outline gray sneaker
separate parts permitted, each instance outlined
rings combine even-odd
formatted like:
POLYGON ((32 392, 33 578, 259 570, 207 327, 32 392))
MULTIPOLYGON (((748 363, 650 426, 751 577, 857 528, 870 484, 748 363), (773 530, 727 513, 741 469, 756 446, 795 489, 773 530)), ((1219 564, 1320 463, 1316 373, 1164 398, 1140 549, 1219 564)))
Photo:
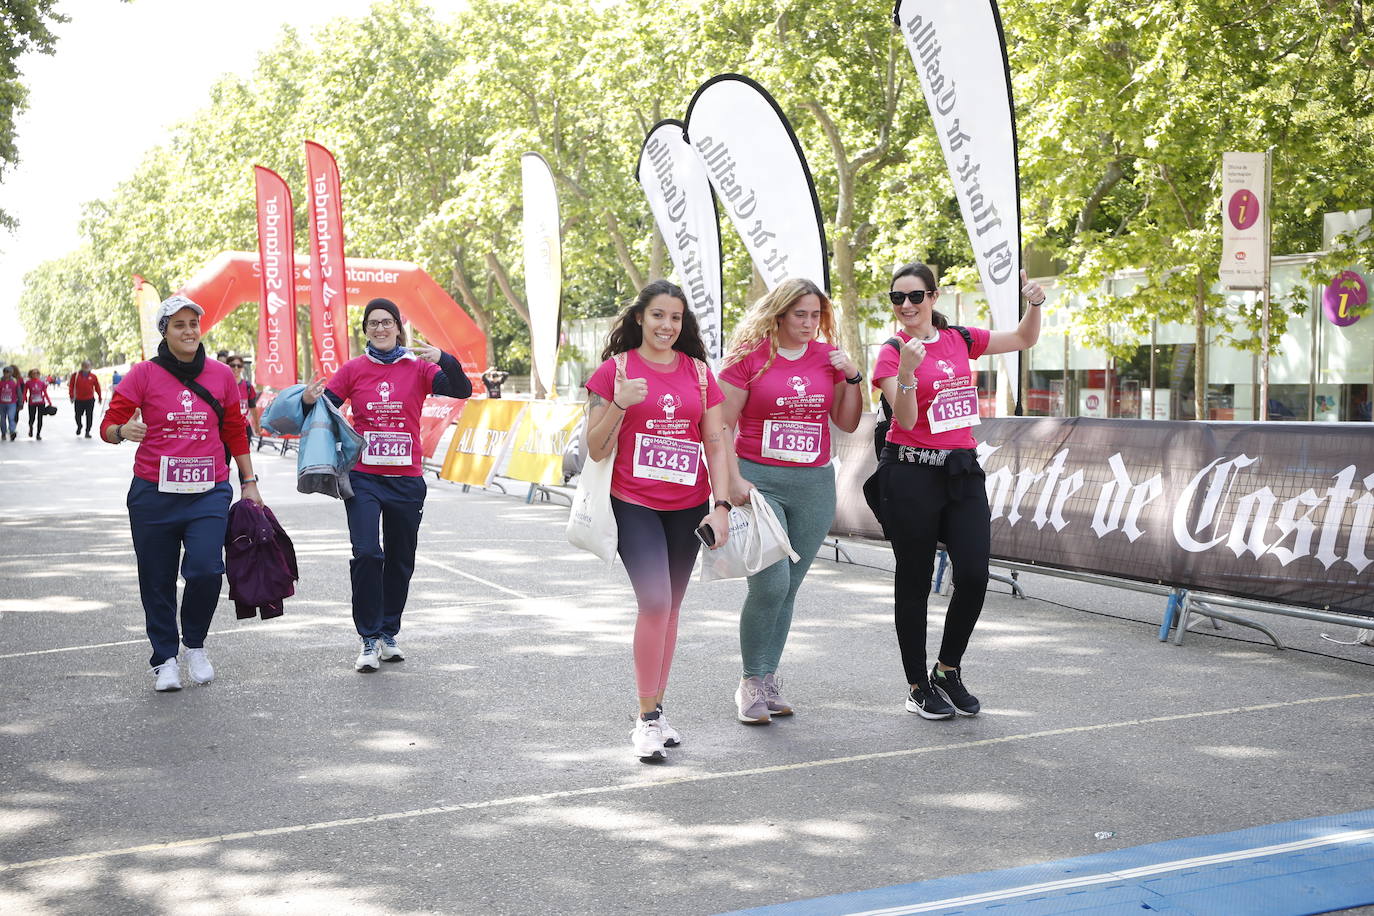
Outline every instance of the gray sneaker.
POLYGON ((735 700, 737 707, 737 715, 740 722, 757 725, 769 724, 770 720, 767 698, 762 678, 756 676, 742 679, 735 695, 735 700))
POLYGON ((768 711, 773 716, 789 716, 793 714, 793 708, 780 694, 781 679, 775 672, 763 676, 763 683, 768 711))

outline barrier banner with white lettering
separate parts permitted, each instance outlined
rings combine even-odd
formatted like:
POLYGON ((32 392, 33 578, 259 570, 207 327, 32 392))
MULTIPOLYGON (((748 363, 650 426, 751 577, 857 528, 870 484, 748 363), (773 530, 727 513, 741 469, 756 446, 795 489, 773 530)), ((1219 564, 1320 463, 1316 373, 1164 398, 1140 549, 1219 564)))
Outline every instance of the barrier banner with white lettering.
POLYGON ((559 485, 564 482, 563 469, 564 452, 575 434, 585 411, 584 405, 536 401, 530 403, 515 430, 508 463, 503 472, 505 477, 545 485, 559 485))
POLYGON ((423 457, 432 458, 448 426, 454 423, 467 402, 462 399, 431 395, 426 398, 423 404, 420 418, 422 449, 423 457))
MULTIPOLYGON (((986 418, 976 430, 992 518, 992 555, 997 558, 1374 618, 1374 563, 1369 533, 1374 523, 1374 439, 1361 424, 1226 423, 1039 418, 986 418)), ((840 491, 834 534, 882 537, 862 495, 862 483, 877 466, 872 449, 872 419, 868 415, 855 433, 835 435, 840 491)))
MULTIPOLYGON (((1010 73, 1000 15, 996 0, 898 0, 893 14, 914 63, 953 184, 996 330, 1013 331, 1019 322, 1021 244, 1018 159, 1010 73)), ((1019 385, 1015 354, 1004 354, 1002 361, 1013 394, 1019 385)))
POLYGON ((510 443, 511 435, 529 402, 511 399, 477 399, 469 402, 460 415, 440 476, 444 479, 463 484, 487 487, 495 475, 496 470, 510 443))
POLYGON ((802 147, 780 106, 758 83, 738 74, 719 74, 700 86, 687 107, 685 136, 698 155, 711 184, 769 290, 790 277, 802 277, 829 291, 828 251, 818 197, 802 147))
POLYGON ((286 183, 276 172, 261 166, 255 166, 258 247, 260 264, 259 323, 254 374, 257 385, 281 390, 297 383, 297 340, 294 271, 295 258, 294 211, 290 192, 286 183))
POLYGON ((648 201, 657 227, 664 240, 681 286, 696 320, 711 364, 714 368, 723 355, 724 339, 722 312, 723 297, 721 236, 714 195, 701 161, 686 139, 684 122, 666 118, 654 126, 645 139, 635 173, 648 201))
POLYGON ((350 358, 340 175, 334 157, 325 147, 306 140, 308 199, 310 203, 311 255, 311 283, 310 306, 314 375, 328 379, 350 358))

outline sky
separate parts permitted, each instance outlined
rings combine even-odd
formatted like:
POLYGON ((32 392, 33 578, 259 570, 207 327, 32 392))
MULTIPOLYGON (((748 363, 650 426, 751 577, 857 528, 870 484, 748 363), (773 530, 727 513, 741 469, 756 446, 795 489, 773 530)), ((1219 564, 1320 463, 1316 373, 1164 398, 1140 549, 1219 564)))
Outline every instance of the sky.
MULTIPOLYGON (((13 234, 0 230, 0 349, 23 347, 27 341, 16 310, 25 272, 78 246, 82 203, 107 196, 121 180, 131 176, 146 151, 164 140, 170 128, 208 103, 210 86, 223 74, 252 72, 259 53, 274 45, 283 25, 292 25, 307 35, 332 18, 363 15, 374 0, 135 0, 62 0, 57 9, 73 21, 56 27, 55 55, 28 55, 19 62, 29 92, 28 109, 18 120, 20 163, 0 184, 0 207, 21 223, 13 234)), ((464 0, 430 0, 429 6, 446 14, 465 6, 464 0)))

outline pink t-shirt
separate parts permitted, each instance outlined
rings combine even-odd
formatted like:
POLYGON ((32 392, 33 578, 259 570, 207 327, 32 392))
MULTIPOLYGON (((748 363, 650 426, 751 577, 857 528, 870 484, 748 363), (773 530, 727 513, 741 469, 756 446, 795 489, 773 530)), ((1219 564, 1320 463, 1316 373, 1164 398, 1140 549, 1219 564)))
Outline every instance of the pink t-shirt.
POLYGON ((737 456, 751 461, 778 466, 824 467, 831 459, 829 412, 835 393, 835 384, 843 382, 843 373, 830 366, 829 353, 836 349, 835 345, 812 340, 798 360, 789 360, 778 354, 763 375, 755 377, 768 359, 770 346, 766 339, 742 359, 721 370, 721 381, 748 392, 748 398, 740 414, 735 445, 737 456))
MULTIPOLYGON (((903 428, 893 417, 886 440, 893 444, 936 449, 960 449, 977 447, 971 429, 978 421, 978 398, 970 361, 982 355, 988 346, 990 332, 985 329, 969 327, 968 331, 973 341, 971 352, 958 331, 949 329, 939 332, 939 339, 926 345, 926 357, 916 371, 917 425, 912 429, 903 428)), ((884 344, 873 370, 873 383, 876 388, 881 379, 897 377, 900 355, 894 348, 884 344)), ((895 335, 904 342, 912 339, 903 330, 895 335)))
POLYGON ((209 405, 166 370, 150 361, 135 364, 113 394, 110 407, 102 421, 102 436, 107 427, 128 421, 135 408, 141 409, 141 419, 148 432, 135 453, 134 475, 157 484, 164 469, 163 457, 177 460, 167 465, 168 480, 194 483, 202 467, 211 471, 213 482, 228 480, 224 441, 228 441, 234 455, 248 452, 233 371, 215 360, 207 359, 196 381, 220 402, 225 412, 225 436, 222 440, 217 415, 209 405))
POLYGON ((18 403, 20 399, 20 392, 21 386, 17 379, 11 378, 6 378, 0 381, 0 404, 5 404, 18 403))
MULTIPOLYGON (((646 378, 649 390, 645 400, 628 408, 619 430, 610 492, 619 499, 658 510, 686 509, 699 505, 710 498, 710 484, 701 444, 700 423, 704 414, 696 360, 677 352, 677 361, 664 372, 642 359, 635 350, 627 352, 625 378, 646 378)), ((615 359, 605 360, 586 382, 586 388, 609 402, 613 399, 615 387, 615 359)), ((720 404, 725 399, 711 372, 706 370, 706 406, 720 404)))
POLYGON ((387 476, 422 477, 421 413, 425 398, 433 392, 433 379, 441 370, 436 364, 416 358, 403 358, 389 365, 375 362, 364 355, 352 359, 343 365, 327 384, 328 390, 351 403, 353 426, 367 441, 354 471, 387 476))
POLYGON ((47 383, 41 379, 26 379, 23 384, 26 400, 30 405, 39 404, 46 404, 50 403, 47 393, 47 383))

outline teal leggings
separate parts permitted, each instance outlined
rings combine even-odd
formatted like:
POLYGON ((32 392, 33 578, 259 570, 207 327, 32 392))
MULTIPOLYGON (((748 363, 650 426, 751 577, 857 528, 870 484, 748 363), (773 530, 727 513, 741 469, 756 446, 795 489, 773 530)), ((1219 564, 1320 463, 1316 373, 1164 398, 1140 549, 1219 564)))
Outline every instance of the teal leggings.
POLYGON ((786 467, 762 464, 739 459, 741 474, 765 497, 787 533, 793 549, 800 558, 797 562, 784 559, 748 578, 748 593, 741 612, 740 639, 744 677, 754 677, 776 672, 789 633, 796 594, 833 521, 836 505, 834 469, 830 467, 786 467))

